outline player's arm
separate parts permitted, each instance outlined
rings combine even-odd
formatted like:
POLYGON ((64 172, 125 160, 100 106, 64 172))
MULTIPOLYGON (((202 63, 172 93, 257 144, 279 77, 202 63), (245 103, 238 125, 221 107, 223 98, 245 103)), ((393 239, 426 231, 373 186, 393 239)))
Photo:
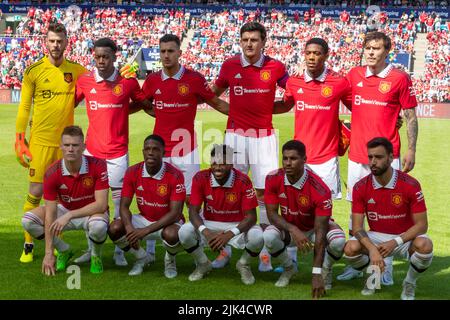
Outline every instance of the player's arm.
POLYGON ((96 190, 94 194, 95 201, 81 208, 75 210, 71 210, 55 220, 50 227, 51 231, 57 236, 59 236, 63 230, 64 227, 73 219, 85 217, 103 213, 107 210, 108 206, 108 197, 109 187, 108 189, 96 190))
POLYGON ((425 212, 417 213, 412 215, 413 217, 414 225, 412 226, 405 232, 395 239, 385 242, 379 245, 379 250, 383 257, 387 257, 397 246, 403 243, 414 240, 418 236, 427 232, 428 226, 427 215, 426 210, 425 212))
POLYGON ((50 227, 56 219, 57 213, 57 202, 53 201, 45 200, 45 216, 44 220, 45 242, 45 255, 42 264, 42 273, 49 276, 51 275, 55 275, 56 271, 55 267, 55 263, 56 259, 53 253, 54 251, 53 239, 54 235, 50 227))
MULTIPOLYGON (((325 253, 326 241, 326 235, 328 230, 329 220, 329 216, 316 216, 314 224, 315 238, 314 249, 313 268, 322 268, 325 253)), ((313 273, 312 276, 312 297, 316 299, 322 297, 325 293, 324 284, 323 279, 321 274, 313 273)))
POLYGON ((21 98, 18 110, 16 121, 16 136, 15 147, 16 155, 17 159, 21 165, 25 167, 29 167, 29 164, 32 159, 32 156, 29 150, 27 141, 25 135, 30 115, 31 108, 35 87, 34 83, 26 71, 23 78, 21 93, 21 98))
POLYGON ((288 222, 280 215, 278 213, 279 204, 268 204, 266 201, 265 205, 267 213, 268 218, 271 224, 275 226, 280 230, 288 231, 290 235, 299 249, 300 250, 305 253, 309 252, 311 248, 311 244, 308 239, 302 231, 295 225, 288 222))
POLYGON ((222 113, 223 114, 228 115, 229 113, 229 104, 225 101, 216 96, 211 99, 206 101, 207 104, 216 110, 222 113))
POLYGON ((377 247, 373 244, 364 228, 364 214, 352 212, 352 226, 353 234, 363 247, 368 251, 370 259, 372 265, 377 265, 381 271, 384 271, 384 263, 383 258, 377 247))
POLYGON ((411 108, 409 109, 405 109, 403 112, 406 121, 408 142, 408 149, 402 161, 402 171, 407 172, 412 171, 415 165, 415 160, 416 146, 418 134, 418 122, 417 117, 415 112, 415 108, 411 108))
POLYGON ((219 87, 215 84, 212 84, 211 87, 211 89, 217 97, 220 97, 227 88, 219 87))
POLYGON ((239 233, 247 232, 252 226, 256 224, 256 209, 255 208, 245 211, 245 218, 234 228, 225 232, 220 233, 213 239, 209 243, 210 248, 213 250, 219 250, 223 249, 230 240, 235 236, 241 234, 239 233))
POLYGON ((279 100, 274 102, 273 110, 273 114, 278 114, 285 113, 291 110, 294 105, 294 101, 293 99, 289 99, 287 100, 279 100))
POLYGON ((182 211, 184 203, 184 200, 180 201, 175 201, 171 200, 169 206, 170 208, 168 213, 152 224, 146 227, 142 228, 135 229, 126 235, 128 242, 133 245, 138 242, 147 235, 179 221, 182 215, 182 211))

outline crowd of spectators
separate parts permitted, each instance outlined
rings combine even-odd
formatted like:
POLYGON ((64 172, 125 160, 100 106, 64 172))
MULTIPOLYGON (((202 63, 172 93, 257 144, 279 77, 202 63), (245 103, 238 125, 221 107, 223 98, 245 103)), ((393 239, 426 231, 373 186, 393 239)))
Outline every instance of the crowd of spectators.
POLYGON ((223 61, 227 58, 240 52, 239 39, 239 28, 244 22, 256 20, 264 24, 269 32, 264 53, 285 63, 291 74, 303 59, 302 51, 307 40, 312 37, 321 37, 327 40, 330 46, 329 67, 343 76, 353 67, 361 64, 362 43, 364 33, 375 28, 382 30, 391 37, 395 52, 413 53, 416 36, 420 32, 428 32, 428 48, 426 54, 426 73, 422 77, 413 79, 420 101, 444 101, 449 99, 448 87, 450 59, 448 29, 440 28, 445 24, 439 16, 412 12, 404 15, 398 20, 390 20, 383 12, 375 17, 369 17, 363 12, 356 15, 343 10, 339 19, 322 17, 319 9, 308 9, 303 16, 297 13, 292 17, 288 17, 283 13, 274 9, 270 11, 258 10, 251 13, 242 9, 226 10, 217 13, 208 12, 198 17, 191 16, 181 10, 168 10, 162 15, 148 15, 133 11, 129 13, 111 8, 102 8, 93 12, 62 10, 57 8, 44 10, 32 8, 10 37, 0 37, 0 88, 19 88, 25 68, 42 56, 43 41, 46 28, 51 21, 59 21, 65 24, 69 32, 68 58, 80 63, 89 69, 93 67, 92 50, 94 40, 101 37, 111 37, 118 43, 119 49, 117 64, 122 65, 142 47, 156 47, 162 34, 173 33, 184 39, 189 29, 194 34, 183 53, 182 63, 204 74, 209 81, 213 81, 217 76, 223 61))

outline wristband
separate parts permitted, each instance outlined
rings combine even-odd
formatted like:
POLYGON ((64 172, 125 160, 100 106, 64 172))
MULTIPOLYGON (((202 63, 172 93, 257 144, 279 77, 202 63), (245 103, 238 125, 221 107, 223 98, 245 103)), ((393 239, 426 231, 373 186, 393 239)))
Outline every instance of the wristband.
POLYGON ((396 241, 396 242, 398 246, 402 245, 404 242, 402 238, 400 237, 402 236, 399 236, 393 239, 396 241))
POLYGON ((207 228, 206 227, 205 225, 200 225, 198 228, 198 230, 201 234, 203 230, 207 228))
POLYGON ((320 274, 321 276, 322 272, 322 268, 317 267, 313 267, 312 270, 312 274, 320 274))
POLYGON ((230 231, 236 236, 240 234, 242 232, 236 227, 230 230, 228 231, 230 231))

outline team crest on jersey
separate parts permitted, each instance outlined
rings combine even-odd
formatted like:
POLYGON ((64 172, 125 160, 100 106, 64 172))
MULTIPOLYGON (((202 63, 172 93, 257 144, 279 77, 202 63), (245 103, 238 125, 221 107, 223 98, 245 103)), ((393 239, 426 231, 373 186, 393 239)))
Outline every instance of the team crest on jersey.
POLYGON ((121 84, 117 84, 112 90, 113 94, 116 96, 121 96, 123 92, 123 85, 121 84))
POLYGON ((168 191, 168 185, 166 184, 158 184, 156 190, 158 195, 162 197, 166 195, 167 195, 168 191))
POLYGON ((271 78, 271 74, 270 70, 262 70, 260 73, 260 78, 261 80, 266 82, 270 80, 271 78))
POLYGON ((72 73, 64 73, 64 81, 68 83, 74 82, 73 81, 73 77, 72 73))
POLYGON ((305 207, 309 206, 309 200, 308 196, 304 195, 300 195, 298 199, 298 203, 302 206, 305 207))
POLYGON ((184 96, 188 94, 189 94, 189 86, 188 84, 180 83, 182 84, 178 84, 178 91, 179 95, 184 96))
POLYGON ((333 91, 333 87, 332 86, 324 85, 326 86, 322 86, 321 93, 322 96, 326 98, 330 97, 332 95, 333 91))
POLYGON ((380 92, 384 94, 388 93, 391 89, 391 82, 384 81, 380 81, 379 88, 378 88, 380 92))
POLYGON ((83 177, 82 181, 82 185, 86 188, 91 188, 93 186, 94 182, 92 177, 90 176, 85 176, 87 177, 83 177))
POLYGON ((237 196, 235 192, 226 192, 225 195, 226 202, 231 203, 235 203, 237 200, 237 196))
POLYGON ((31 168, 30 167, 29 173, 30 177, 34 177, 35 175, 35 169, 31 168))
POLYGON ((403 201, 402 196, 401 194, 392 194, 392 204, 397 207, 402 205, 403 201))

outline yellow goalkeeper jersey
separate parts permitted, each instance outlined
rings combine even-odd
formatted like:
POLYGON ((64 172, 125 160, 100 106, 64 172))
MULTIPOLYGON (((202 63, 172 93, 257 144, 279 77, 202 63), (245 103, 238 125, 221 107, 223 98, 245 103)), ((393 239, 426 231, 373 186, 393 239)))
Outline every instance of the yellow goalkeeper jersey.
POLYGON ((60 143, 60 137, 64 128, 74 123, 75 85, 79 76, 87 71, 84 67, 79 64, 65 59, 59 67, 54 66, 49 60, 48 57, 44 57, 33 64, 26 69, 23 78, 21 96, 16 123, 16 132, 25 132, 27 127, 31 106, 33 103, 33 109, 30 140, 30 143, 46 146, 58 147, 60 143))

